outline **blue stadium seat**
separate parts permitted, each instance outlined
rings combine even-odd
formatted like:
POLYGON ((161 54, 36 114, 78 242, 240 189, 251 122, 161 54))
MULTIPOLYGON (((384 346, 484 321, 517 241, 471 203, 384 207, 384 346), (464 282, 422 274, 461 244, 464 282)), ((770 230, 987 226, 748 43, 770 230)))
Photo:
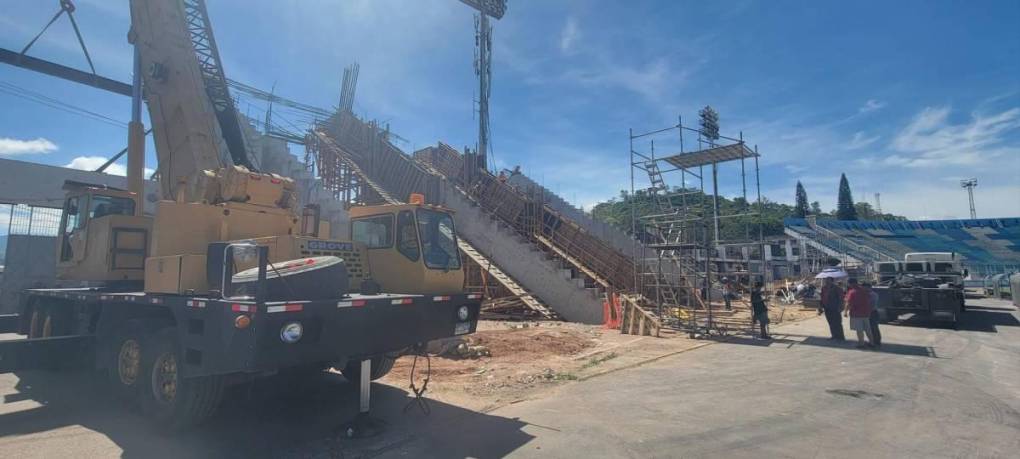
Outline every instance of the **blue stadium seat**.
MULTIPOLYGON (((1020 218, 995 219, 941 220, 923 221, 853 221, 819 220, 817 224, 855 243, 869 246, 876 250, 900 259, 907 252, 958 252, 968 265, 1020 265, 1020 218)), ((784 219, 786 227, 836 251, 842 250, 839 243, 819 235, 809 227, 804 219, 784 219)))

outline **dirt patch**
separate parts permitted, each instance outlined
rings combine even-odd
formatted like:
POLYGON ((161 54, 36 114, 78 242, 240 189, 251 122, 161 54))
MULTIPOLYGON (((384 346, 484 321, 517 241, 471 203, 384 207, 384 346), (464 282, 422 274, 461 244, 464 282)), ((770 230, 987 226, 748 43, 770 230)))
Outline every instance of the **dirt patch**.
MULTIPOLYGON (((429 397, 477 409, 531 397, 543 389, 578 377, 573 373, 601 364, 614 357, 606 357, 598 350, 615 345, 621 336, 618 331, 577 324, 554 322, 536 322, 530 323, 483 321, 475 334, 431 346, 431 351, 439 355, 431 355, 432 377, 429 386, 429 397)), ((408 387, 414 356, 404 356, 397 361, 392 371, 380 381, 399 387, 408 387)), ((421 370, 425 362, 419 357, 416 378, 419 384, 424 375, 421 370)))
MULTIPOLYGON (((589 378, 621 369, 633 367, 704 344, 679 333, 665 333, 660 337, 626 335, 603 327, 563 322, 511 322, 482 320, 475 334, 460 338, 431 343, 429 347, 432 370, 427 397, 473 410, 483 410, 513 402, 540 397, 558 385, 589 378)), ((392 371, 379 381, 405 390, 409 384, 414 356, 404 356, 397 361, 392 371)), ((416 384, 420 387, 424 374, 425 361, 419 357, 415 375, 416 384)))

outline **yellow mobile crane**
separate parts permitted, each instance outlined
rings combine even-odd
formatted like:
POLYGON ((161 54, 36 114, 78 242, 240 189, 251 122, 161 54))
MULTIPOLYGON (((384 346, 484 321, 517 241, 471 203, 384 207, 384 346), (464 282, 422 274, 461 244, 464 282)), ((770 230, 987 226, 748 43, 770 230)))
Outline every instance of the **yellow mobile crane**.
POLYGON ((350 211, 352 241, 319 238, 324 226, 315 212, 298 212, 292 179, 258 171, 251 160, 227 86, 204 0, 130 0, 132 26, 128 38, 135 48, 132 121, 129 127, 128 190, 69 181, 58 241, 58 278, 79 287, 26 290, 16 328, 29 338, 0 343, 0 371, 47 367, 86 366, 105 371, 116 392, 140 402, 150 416, 171 425, 188 425, 204 419, 215 410, 224 386, 283 370, 335 367, 362 386, 362 410, 366 413, 369 380, 383 376, 402 352, 432 340, 475 331, 481 296, 462 292, 464 279, 452 216, 448 210, 411 199, 412 204, 354 207, 350 211), (160 195, 153 218, 143 213, 144 132, 140 114, 143 97, 148 108, 157 154, 160 195))

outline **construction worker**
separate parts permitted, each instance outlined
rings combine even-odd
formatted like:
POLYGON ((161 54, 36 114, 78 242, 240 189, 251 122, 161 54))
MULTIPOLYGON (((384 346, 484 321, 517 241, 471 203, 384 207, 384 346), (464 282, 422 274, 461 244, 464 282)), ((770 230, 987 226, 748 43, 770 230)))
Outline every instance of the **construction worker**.
POLYGON ((753 317, 753 321, 758 322, 760 327, 760 337, 763 339, 771 339, 767 332, 767 326, 769 322, 767 306, 763 296, 763 283, 757 280, 751 293, 751 302, 753 317))
POLYGON ((842 289, 835 282, 832 277, 824 279, 821 292, 820 307, 819 313, 824 313, 829 326, 831 336, 830 340, 841 341, 845 340, 844 331, 842 327, 841 312, 843 308, 843 299, 844 295, 842 289))
POLYGON ((856 347, 860 349, 874 346, 874 339, 869 318, 872 310, 871 305, 872 301, 869 290, 859 284, 856 278, 850 278, 848 282, 849 286, 845 298, 845 306, 844 315, 850 316, 850 328, 855 331, 857 335, 858 343, 856 347), (865 334, 868 339, 866 344, 864 340, 865 334))
POLYGON ((877 292, 872 288, 872 284, 868 282, 864 282, 863 285, 869 294, 871 309, 871 313, 869 317, 869 322, 872 333, 872 345, 875 347, 881 347, 881 334, 879 328, 879 314, 878 309, 879 297, 877 292))
POLYGON ((725 277, 722 280, 722 294, 725 306, 725 311, 730 311, 732 308, 731 304, 731 300, 735 298, 733 291, 733 288, 730 279, 725 277))

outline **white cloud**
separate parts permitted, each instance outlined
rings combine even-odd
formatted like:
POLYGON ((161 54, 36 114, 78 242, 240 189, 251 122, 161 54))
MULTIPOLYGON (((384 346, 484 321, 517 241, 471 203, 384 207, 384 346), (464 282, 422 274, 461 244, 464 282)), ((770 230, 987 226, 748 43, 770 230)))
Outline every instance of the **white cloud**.
POLYGON ((954 124, 948 119, 952 109, 948 107, 927 107, 914 117, 911 122, 898 133, 891 144, 894 153, 884 159, 883 163, 891 166, 922 167, 977 165, 997 157, 1004 156, 1014 157, 1020 153, 1020 148, 1013 145, 1004 145, 1004 134, 1020 128, 1020 107, 993 114, 973 113, 969 122, 954 124))
POLYGON ((660 58, 639 67, 630 67, 610 64, 593 66, 586 68, 573 68, 564 73, 563 77, 566 81, 585 86, 596 87, 612 87, 625 89, 644 96, 653 101, 661 101, 671 87, 681 85, 689 75, 690 70, 674 70, 666 59, 660 58))
POLYGON ((581 33, 575 17, 571 16, 567 18, 567 19, 561 32, 559 46, 561 51, 568 54, 572 52, 575 44, 579 40, 581 33))
MULTIPOLYGON (((97 156, 80 156, 75 158, 69 163, 63 166, 67 168, 90 171, 94 171, 106 162, 108 158, 97 156)), ((108 174, 122 176, 126 176, 126 166, 115 163, 109 166, 104 172, 108 174)), ((145 168, 144 175, 147 179, 154 172, 153 169, 145 168)))
POLYGON ((868 99, 863 106, 860 107, 858 111, 860 113, 867 113, 875 111, 884 108, 888 103, 874 99, 868 99))
POLYGON ((854 134, 854 136, 846 147, 849 150, 861 149, 870 145, 879 140, 880 136, 875 136, 867 137, 865 133, 861 131, 859 131, 854 134))
POLYGON ((58 146, 49 140, 42 138, 37 138, 33 140, 22 140, 5 137, 0 137, 0 156, 10 156, 28 154, 43 154, 52 152, 58 150, 58 146))

